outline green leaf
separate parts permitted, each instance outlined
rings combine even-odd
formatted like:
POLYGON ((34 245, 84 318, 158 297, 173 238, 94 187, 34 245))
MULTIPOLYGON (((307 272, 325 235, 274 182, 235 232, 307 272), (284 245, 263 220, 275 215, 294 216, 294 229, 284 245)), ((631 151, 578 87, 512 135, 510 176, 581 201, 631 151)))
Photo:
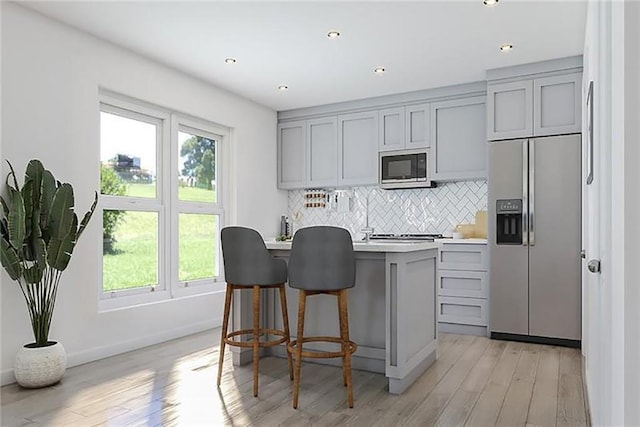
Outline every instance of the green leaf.
MULTIPOLYGON (((51 209, 49 215, 47 230, 51 239, 62 240, 70 233, 74 217, 73 206, 74 208, 74 200, 73 189, 70 184, 66 183, 60 186, 56 191, 51 205, 51 209)), ((75 239, 75 229, 73 235, 75 239)))
POLYGON ((0 198, 0 203, 2 206, 3 213, 5 217, 7 217, 9 213, 9 209, 7 204, 5 200, 1 195, 0 198))
POLYGON ((50 171, 45 170, 42 177, 40 209, 41 207, 40 215, 40 227, 43 232, 43 236, 47 242, 49 237, 47 233, 48 219, 56 189, 56 182, 54 177, 50 171))
MULTIPOLYGON (((44 265, 44 258, 38 252, 42 249, 37 246, 41 244, 37 242, 42 241, 42 234, 39 223, 40 212, 39 209, 34 209, 31 220, 30 234, 26 238, 25 254, 25 258, 30 261, 38 261, 42 265, 44 265)), ((44 242, 41 243, 44 245, 44 242)))
POLYGON ((24 277, 26 282, 32 284, 38 283, 42 280, 44 270, 37 264, 35 264, 30 267, 24 270, 24 277))
POLYGON ((33 211, 33 181, 26 181, 21 191, 21 194, 24 202, 25 218, 24 222, 25 226, 25 237, 28 238, 31 232, 31 228, 33 211))
POLYGON ((41 162, 36 159, 32 159, 28 164, 26 169, 25 178, 25 184, 29 181, 33 181, 33 201, 32 205, 37 208, 39 208, 41 196, 41 191, 44 168, 41 162))
POLYGON ((22 273, 22 266, 16 250, 10 245, 8 241, 4 239, 0 239, 0 260, 2 265, 5 269, 9 275, 12 280, 17 280, 21 277, 22 273))
POLYGON ((80 236, 83 232, 92 216, 97 205, 98 199, 98 194, 96 191, 95 194, 94 200, 91 206, 89 211, 85 214, 80 224, 80 226, 77 232, 76 239, 76 243, 80 236))
POLYGON ((17 180, 13 167, 9 161, 7 159, 7 165, 8 163, 10 169, 10 173, 7 176, 6 182, 8 187, 15 189, 13 190, 18 190, 19 186, 17 180), (9 177, 12 177, 14 182, 14 186, 12 188, 9 182, 9 177))
POLYGON ((9 243, 20 253, 22 249, 23 243, 25 236, 25 208, 23 199, 21 193, 18 191, 12 191, 11 198, 11 205, 9 209, 8 221, 9 243))
POLYGON ((7 240, 9 239, 8 234, 8 227, 7 220, 6 218, 2 218, 2 220, 0 220, 0 233, 1 237, 6 239, 7 240))
POLYGON ((74 247, 74 236, 68 234, 62 241, 54 238, 51 239, 47 248, 47 261, 48 265, 57 270, 62 271, 66 269, 70 260, 74 247))
POLYGON ((35 255, 35 259, 38 264, 42 266, 46 265, 47 253, 46 246, 44 240, 41 238, 35 238, 33 241, 33 248, 35 255))

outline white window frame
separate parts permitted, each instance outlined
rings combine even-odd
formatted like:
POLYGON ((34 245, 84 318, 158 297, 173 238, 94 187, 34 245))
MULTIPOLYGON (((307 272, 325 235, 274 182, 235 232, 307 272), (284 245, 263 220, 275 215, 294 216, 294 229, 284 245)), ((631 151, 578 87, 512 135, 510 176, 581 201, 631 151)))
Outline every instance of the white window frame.
POLYGON ((172 138, 171 149, 175 156, 171 163, 170 176, 174 177, 171 182, 171 210, 172 226, 171 234, 176 237, 170 247, 172 263, 171 280, 172 284, 175 297, 187 296, 204 292, 224 291, 225 288, 220 240, 218 237, 225 222, 225 213, 223 202, 225 194, 224 179, 224 160, 224 147, 228 140, 228 130, 203 121, 191 118, 178 114, 172 114, 171 119, 172 138), (215 163, 216 171, 216 199, 215 203, 205 202, 179 201, 178 192, 179 183, 177 178, 179 174, 178 165, 178 132, 187 132, 195 135, 207 137, 216 141, 215 163), (219 219, 216 223, 216 264, 218 268, 218 275, 214 277, 187 281, 179 281, 179 214, 200 214, 217 215, 219 219))
POLYGON ((103 291, 103 263, 100 263, 99 302, 100 312, 201 294, 224 291, 223 263, 219 235, 225 223, 225 214, 224 203, 226 199, 224 153, 228 144, 230 133, 229 129, 212 123, 124 97, 101 92, 98 113, 105 112, 157 125, 156 156, 156 199, 125 196, 100 195, 99 204, 100 212, 106 209, 145 212, 158 212, 158 282, 155 287, 150 286, 112 291, 103 291), (178 201, 178 133, 180 129, 216 140, 216 203, 178 201), (183 282, 178 281, 179 268, 178 213, 199 213, 217 215, 216 250, 218 273, 216 277, 183 282))

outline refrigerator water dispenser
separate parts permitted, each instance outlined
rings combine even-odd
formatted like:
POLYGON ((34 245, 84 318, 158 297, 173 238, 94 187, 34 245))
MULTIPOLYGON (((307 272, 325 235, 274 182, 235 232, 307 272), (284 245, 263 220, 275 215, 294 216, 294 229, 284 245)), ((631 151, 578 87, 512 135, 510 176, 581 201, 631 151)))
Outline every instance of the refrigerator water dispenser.
POLYGON ((496 202, 496 216, 497 220, 496 229, 496 243, 499 245, 503 244, 522 245, 522 239, 522 199, 498 199, 496 202))

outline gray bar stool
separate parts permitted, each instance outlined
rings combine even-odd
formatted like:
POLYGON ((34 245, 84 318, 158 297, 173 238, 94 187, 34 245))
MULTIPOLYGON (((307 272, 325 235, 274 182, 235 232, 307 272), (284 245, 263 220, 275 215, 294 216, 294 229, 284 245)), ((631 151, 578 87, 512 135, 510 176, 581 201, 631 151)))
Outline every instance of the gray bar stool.
MULTIPOLYGON (((257 398, 258 392, 258 378, 259 348, 268 347, 290 342, 290 337, 286 298, 285 283, 287 279, 287 266, 284 260, 273 258, 268 251, 260 234, 255 230, 243 227, 226 227, 221 232, 221 239, 224 262, 225 279, 227 283, 221 337, 217 385, 220 386, 224 356, 225 344, 253 349, 253 393, 257 398), (233 291, 237 289, 253 289, 253 328, 227 332, 233 291), (277 288, 279 292, 283 319, 283 330, 260 328, 260 289, 277 288), (260 336, 266 334, 274 335, 282 337, 269 341, 260 341, 260 336), (249 341, 235 341, 234 337, 253 334, 253 339, 249 341)), ((290 378, 293 379, 291 355, 287 355, 290 378)))
POLYGON ((301 375, 301 357, 318 358, 330 358, 341 357, 343 364, 343 383, 347 388, 348 407, 353 408, 353 389, 351 371, 351 355, 357 350, 357 345, 349 339, 347 296, 347 289, 355 286, 355 258, 350 233, 342 228, 322 226, 299 229, 294 236, 289 262, 289 286, 299 290, 299 299, 297 333, 297 339, 288 344, 287 351, 295 356, 293 406, 297 409, 301 375), (330 294, 338 297, 338 310, 340 322, 340 337, 318 336, 304 337, 304 321, 307 295, 330 294), (329 342, 341 344, 341 351, 329 352, 303 350, 303 342, 329 342))

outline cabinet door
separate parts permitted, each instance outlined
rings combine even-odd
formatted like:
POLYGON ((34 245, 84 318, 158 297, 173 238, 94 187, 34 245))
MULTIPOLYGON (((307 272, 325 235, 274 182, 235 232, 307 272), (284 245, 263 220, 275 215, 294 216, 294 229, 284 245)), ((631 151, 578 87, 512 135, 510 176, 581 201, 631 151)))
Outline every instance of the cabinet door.
POLYGON ((349 114, 339 116, 338 148, 338 184, 345 186, 378 184, 378 170, 377 166, 378 152, 378 111, 349 114))
POLYGON ((430 104, 422 104, 405 107, 405 121, 406 125, 405 136, 405 149, 422 148, 428 148, 430 145, 430 104))
POLYGON ((534 80, 534 135, 538 136, 577 133, 581 132, 581 73, 563 75, 537 79, 534 80))
POLYGON ((332 117, 309 120, 307 122, 307 183, 308 187, 316 187, 333 186, 337 185, 337 117, 332 117))
POLYGON ((279 189, 300 189, 305 187, 306 183, 306 129, 304 120, 279 124, 277 128, 278 130, 277 148, 278 164, 277 184, 279 189))
POLYGON ((480 179, 486 178, 487 149, 486 130, 486 114, 485 105, 486 99, 484 96, 455 100, 431 103, 431 148, 430 159, 432 180, 457 180, 480 179))
POLYGON ((379 151, 385 151, 400 150, 404 149, 405 143, 405 111, 404 107, 379 110, 379 151))
POLYGON ((533 82, 530 80, 507 83, 489 84, 487 90, 487 136, 489 140, 494 140, 529 137, 533 135, 533 82))

